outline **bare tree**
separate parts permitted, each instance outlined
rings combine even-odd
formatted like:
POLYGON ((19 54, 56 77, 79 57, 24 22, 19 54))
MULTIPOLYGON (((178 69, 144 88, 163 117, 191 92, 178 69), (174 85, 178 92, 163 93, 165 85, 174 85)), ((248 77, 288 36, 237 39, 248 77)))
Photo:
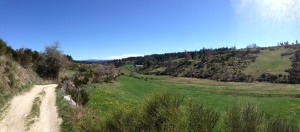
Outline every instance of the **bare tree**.
POLYGON ((249 45, 248 44, 247 49, 255 49, 259 47, 256 43, 253 43, 249 45))
POLYGON ((191 58, 191 54, 189 52, 185 51, 184 56, 185 56, 185 60, 190 60, 191 58))
POLYGON ((43 59, 39 62, 37 70, 37 72, 42 76, 40 77, 51 78, 55 79, 58 78, 59 72, 63 67, 67 66, 70 62, 63 54, 64 53, 60 50, 60 46, 58 42, 54 42, 52 45, 48 46, 46 46, 44 51, 42 54, 43 59))
POLYGON ((111 63, 108 67, 108 78, 110 81, 115 80, 115 78, 118 74, 118 72, 114 64, 111 63))

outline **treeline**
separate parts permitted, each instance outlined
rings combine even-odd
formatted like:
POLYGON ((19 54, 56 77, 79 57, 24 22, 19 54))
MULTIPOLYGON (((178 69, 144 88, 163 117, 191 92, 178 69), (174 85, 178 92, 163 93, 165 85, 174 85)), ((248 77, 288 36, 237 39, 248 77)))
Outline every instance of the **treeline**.
POLYGON ((72 117, 74 122, 76 131, 111 131, 118 132, 135 131, 140 132, 149 131, 153 132, 166 131, 181 132, 202 131, 207 132, 224 130, 230 132, 258 132, 262 131, 269 132, 298 132, 300 129, 296 122, 291 122, 278 117, 273 117, 266 114, 253 102, 248 102, 243 104, 237 103, 233 103, 233 105, 228 107, 224 113, 215 110, 207 107, 200 102, 189 98, 185 104, 184 97, 180 94, 168 91, 160 91, 152 96, 139 107, 135 107, 129 110, 123 109, 115 109, 108 113, 106 117, 100 117, 87 110, 82 113, 72 117))
POLYGON ((206 49, 204 48, 198 51, 189 51, 174 53, 170 53, 158 55, 158 54, 141 57, 130 58, 121 60, 116 60, 117 65, 120 65, 128 63, 133 63, 136 65, 143 65, 143 67, 139 69, 139 72, 146 74, 167 75, 177 76, 184 77, 207 78, 215 80, 224 81, 250 82, 254 80, 251 76, 246 75, 241 72, 246 67, 252 62, 254 62, 256 58, 256 54, 260 52, 260 48, 255 45, 250 47, 238 51, 234 46, 230 48, 226 47, 214 49, 206 49))
POLYGON ((300 58, 300 46, 297 40, 296 42, 291 44, 288 42, 279 43, 278 46, 270 47, 260 47, 254 43, 255 44, 248 45, 245 49, 241 49, 237 50, 234 46, 230 48, 226 47, 214 49, 207 49, 203 48, 198 51, 189 51, 173 53, 159 54, 149 55, 142 57, 133 57, 120 60, 114 60, 115 65, 119 66, 127 64, 142 65, 142 67, 137 68, 138 72, 145 74, 168 75, 182 77, 189 77, 210 79, 219 81, 230 82, 251 82, 258 81, 262 82, 285 83, 300 83, 300 64, 299 66, 300 58), (283 47, 291 49, 291 51, 282 54, 282 56, 291 56, 290 59, 292 63, 291 68, 286 69, 287 75, 280 74, 276 75, 268 73, 264 73, 259 76, 261 77, 255 77, 248 75, 242 72, 251 64, 256 61, 257 54, 260 53, 260 50, 267 50, 273 51, 283 47))
POLYGON ((42 52, 34 51, 30 49, 26 48, 23 48, 15 50, 10 47, 12 46, 8 46, 1 38, 0 41, 0 55, 4 55, 8 58, 13 60, 17 62, 23 67, 27 69, 30 68, 36 72, 41 77, 47 79, 57 79, 59 74, 60 69, 71 65, 73 60, 71 56, 69 55, 65 55, 58 49, 60 48, 58 43, 57 42, 52 45, 45 47, 45 50, 42 52))

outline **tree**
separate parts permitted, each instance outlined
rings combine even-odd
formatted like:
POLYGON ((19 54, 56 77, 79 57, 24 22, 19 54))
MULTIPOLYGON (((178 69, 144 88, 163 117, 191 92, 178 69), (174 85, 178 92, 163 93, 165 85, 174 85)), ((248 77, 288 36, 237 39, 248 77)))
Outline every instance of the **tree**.
POLYGON ((185 60, 190 60, 191 58, 191 54, 188 52, 186 50, 184 54, 185 60))
POLYGON ((115 80, 115 78, 117 75, 118 74, 116 68, 114 64, 110 64, 108 67, 108 78, 110 81, 115 80))
POLYGON ((45 51, 42 54, 42 61, 40 61, 37 67, 37 72, 41 77, 48 78, 57 79, 59 74, 60 69, 65 66, 68 62, 68 61, 63 55, 61 50, 60 52, 60 47, 58 42, 56 42, 52 45, 48 46, 45 47, 45 51))
POLYGON ((14 49, 13 50, 11 46, 7 46, 5 51, 5 55, 9 58, 13 58, 13 55, 16 53, 14 49))
POLYGON ((255 43, 253 43, 249 45, 248 44, 247 49, 254 49, 260 47, 255 43))
POLYGON ((0 57, 2 54, 3 56, 6 50, 7 45, 6 44, 1 38, 0 41, 0 57))
POLYGON ((32 53, 33 53, 31 49, 27 49, 21 48, 22 49, 18 49, 17 52, 18 59, 15 61, 18 61, 23 67, 28 68, 32 62, 32 53))
POLYGON ((66 58, 70 61, 74 61, 71 55, 65 55, 66 58))

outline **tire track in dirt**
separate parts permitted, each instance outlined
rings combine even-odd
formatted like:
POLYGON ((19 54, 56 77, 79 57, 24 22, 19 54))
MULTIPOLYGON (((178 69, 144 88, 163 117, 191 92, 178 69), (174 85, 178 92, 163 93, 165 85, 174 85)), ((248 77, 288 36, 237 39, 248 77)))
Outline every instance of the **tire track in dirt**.
POLYGON ((24 132, 26 129, 25 124, 26 126, 26 118, 29 114, 31 110, 35 97, 39 96, 38 94, 44 90, 46 95, 42 98, 42 102, 40 108, 40 115, 38 120, 32 125, 30 130, 28 131, 39 132, 55 132, 59 131, 60 125, 62 121, 61 120, 58 116, 56 105, 55 88, 58 86, 55 84, 51 84, 49 85, 37 85, 33 87, 30 91, 14 97, 10 102, 10 106, 6 109, 5 115, 1 116, 4 118, 0 121, 0 132, 24 132))

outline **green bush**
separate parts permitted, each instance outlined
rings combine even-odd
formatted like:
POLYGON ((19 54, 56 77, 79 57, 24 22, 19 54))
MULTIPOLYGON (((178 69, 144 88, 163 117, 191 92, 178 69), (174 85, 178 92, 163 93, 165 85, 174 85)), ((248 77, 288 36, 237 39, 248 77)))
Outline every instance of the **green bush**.
POLYGON ((100 132, 104 131, 101 126, 102 126, 101 123, 100 119, 91 112, 86 110, 81 110, 83 109, 79 110, 81 112, 74 112, 77 114, 73 116, 78 116, 75 118, 80 118, 79 122, 76 123, 74 129, 76 130, 74 131, 81 132, 97 132, 101 131, 100 132), (82 116, 80 115, 83 114, 82 116))
POLYGON ((261 127, 261 124, 263 120, 263 114, 255 103, 251 102, 249 102, 243 105, 241 105, 236 103, 230 108, 227 111, 224 122, 225 122, 225 127, 227 131, 232 132, 240 131, 247 132, 252 132, 259 131, 261 127))
POLYGON ((67 88, 66 92, 71 95, 72 98, 76 103, 77 104, 85 106, 89 100, 89 95, 87 91, 85 89, 81 88, 67 88))
POLYGON ((180 125, 182 114, 179 108, 182 105, 183 101, 183 96, 177 93, 175 93, 168 91, 163 91, 155 94, 148 100, 145 103, 143 108, 142 117, 142 123, 141 121, 142 130, 148 131, 175 131, 182 128, 181 127, 180 125))
POLYGON ((103 125, 103 129, 106 131, 116 132, 129 131, 135 131, 139 128, 138 127, 137 121, 139 120, 136 115, 132 115, 135 114, 132 112, 128 113, 124 113, 124 111, 120 110, 116 110, 112 112, 111 113, 108 117, 103 125))
MULTIPOLYGON (((153 95, 140 106, 130 110, 123 109, 122 107, 114 110, 107 114, 103 120, 101 120, 96 116, 88 112, 82 112, 85 113, 76 124, 76 131, 97 131, 120 132, 128 132, 135 131, 152 132, 165 131, 180 132, 184 131, 195 132, 206 132, 215 131, 214 129, 217 125, 220 119, 220 115, 218 112, 208 108, 196 101, 190 100, 187 107, 184 106, 184 97, 180 94, 168 91, 159 91, 153 95)), ((295 132, 299 131, 299 127, 294 124, 278 118, 265 118, 265 116, 256 103, 252 102, 248 102, 244 104, 235 103, 230 107, 229 107, 223 119, 224 126, 218 125, 219 130, 223 130, 230 132, 255 132, 259 131, 276 132, 286 131, 289 132, 295 132)))
POLYGON ((272 118, 268 120, 266 130, 264 131, 269 132, 299 132, 300 130, 298 126, 296 124, 292 123, 289 122, 280 118, 272 118))
POLYGON ((210 109, 204 107, 201 103, 197 102, 191 100, 189 104, 188 113, 189 111, 189 131, 199 132, 197 131, 205 132, 209 132, 213 130, 213 129, 216 125, 219 119, 219 113, 210 109))
POLYGON ((1 38, 0 41, 0 57, 2 54, 3 56, 6 50, 7 45, 6 44, 1 38))

